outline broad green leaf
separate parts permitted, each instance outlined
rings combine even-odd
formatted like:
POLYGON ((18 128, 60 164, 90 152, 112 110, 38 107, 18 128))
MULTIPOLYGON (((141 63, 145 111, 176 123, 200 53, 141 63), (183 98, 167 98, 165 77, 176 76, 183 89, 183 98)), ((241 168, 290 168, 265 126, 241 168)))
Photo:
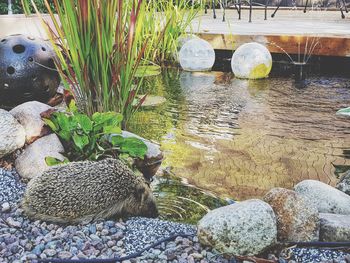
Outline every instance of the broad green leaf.
POLYGON ((118 126, 104 126, 103 129, 104 134, 120 134, 122 131, 120 127, 118 126))
POLYGON ((45 157, 45 161, 48 166, 53 166, 61 164, 69 163, 69 160, 66 158, 65 157, 63 161, 62 161, 54 157, 48 156, 49 157, 45 157))
POLYGON ((143 158, 144 156, 147 152, 147 145, 141 140, 137 138, 133 137, 128 137, 130 138, 124 138, 124 142, 121 145, 121 152, 128 153, 130 156, 139 158, 143 158))
POLYGON ((71 138, 71 132, 68 130, 62 130, 57 133, 60 138, 66 141, 69 141, 71 138))
POLYGON ((50 127, 53 132, 59 131, 58 130, 59 128, 57 127, 53 121, 49 119, 44 118, 42 119, 44 123, 50 127))
POLYGON ((75 100, 72 99, 69 104, 68 107, 68 111, 74 113, 78 112, 78 108, 77 108, 75 100))
POLYGON ((161 72, 161 67, 157 65, 141 65, 137 68, 135 76, 138 77, 146 77, 159 75, 161 72))
POLYGON ((121 114, 114 112, 110 112, 102 113, 96 112, 98 113, 93 114, 92 119, 94 123, 94 129, 95 131, 99 131, 104 126, 120 126, 122 119, 123 121, 123 117, 121 114))
POLYGON ((95 124, 100 124, 105 123, 115 118, 119 120, 121 118, 120 122, 122 119, 122 118, 120 114, 115 112, 105 112, 103 113, 97 112, 93 114, 92 117, 93 122, 97 123, 95 124))
POLYGON ((86 133, 88 134, 91 130, 92 132, 93 125, 92 121, 90 119, 87 115, 81 114, 76 114, 78 115, 74 115, 73 119, 75 119, 78 124, 80 124, 81 129, 86 133))
POLYGON ((57 122, 60 127, 61 130, 65 131, 69 131, 71 128, 71 127, 68 116, 67 116, 63 113, 59 113, 55 114, 57 122))
POLYGON ((112 136, 111 140, 111 144, 114 146, 118 146, 122 145, 124 141, 124 137, 120 136, 112 136))
POLYGON ((88 136, 84 135, 79 135, 76 133, 74 133, 73 136, 73 140, 76 146, 81 150, 83 150, 85 146, 89 144, 89 140, 88 136))

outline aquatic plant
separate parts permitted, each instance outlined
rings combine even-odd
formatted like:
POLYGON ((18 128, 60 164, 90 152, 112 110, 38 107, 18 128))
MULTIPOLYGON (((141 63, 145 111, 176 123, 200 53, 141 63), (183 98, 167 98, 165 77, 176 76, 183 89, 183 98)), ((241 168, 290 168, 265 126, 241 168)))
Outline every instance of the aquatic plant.
MULTIPOLYGON (((96 112, 105 112, 114 111, 123 114, 123 127, 143 101, 142 99, 135 105, 134 100, 138 93, 142 78, 136 78, 135 75, 147 45, 147 39, 139 33, 144 29, 143 23, 139 18, 140 10, 145 10, 145 4, 142 0, 134 1, 111 0, 107 1, 97 0, 53 0, 54 10, 50 6, 48 1, 44 0, 52 22, 53 26, 46 23, 49 35, 58 59, 56 65, 66 89, 71 91, 77 103, 79 109, 91 116, 96 112), (53 14, 57 11, 57 16, 53 14)), ((30 1, 39 15, 39 11, 33 0, 30 1)))
MULTIPOLYGON (((42 115, 44 121, 60 138, 66 147, 67 156, 70 161, 88 160, 98 160, 108 156, 113 157, 126 158, 130 157, 143 159, 147 151, 147 146, 143 141, 134 137, 125 138, 121 136, 121 124, 123 117, 121 114, 114 112, 96 112, 90 117, 85 114, 79 113, 76 107, 74 100, 72 100, 68 108, 68 112, 52 112, 50 110, 42 115), (115 136, 111 137, 112 133, 115 136)), ((46 161, 54 165, 57 162, 54 158, 50 158, 46 161)))

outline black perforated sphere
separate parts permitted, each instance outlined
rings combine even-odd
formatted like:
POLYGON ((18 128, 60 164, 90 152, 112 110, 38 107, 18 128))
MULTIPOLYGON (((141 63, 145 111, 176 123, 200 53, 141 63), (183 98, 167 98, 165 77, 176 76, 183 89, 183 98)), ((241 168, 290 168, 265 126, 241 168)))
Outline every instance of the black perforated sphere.
POLYGON ((23 35, 11 35, 0 40, 0 107, 10 108, 27 101, 38 100, 36 101, 46 102, 54 95, 59 85, 60 80, 54 64, 54 52, 49 42, 41 39, 23 35))

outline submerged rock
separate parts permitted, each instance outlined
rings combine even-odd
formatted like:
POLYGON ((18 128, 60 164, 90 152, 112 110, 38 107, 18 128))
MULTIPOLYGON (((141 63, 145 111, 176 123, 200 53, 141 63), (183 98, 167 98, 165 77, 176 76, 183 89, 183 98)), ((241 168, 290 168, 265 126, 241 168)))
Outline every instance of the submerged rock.
POLYGON ((25 130, 21 124, 6 110, 0 109, 0 158, 15 151, 16 150, 23 147, 25 143, 25 130))
POLYGON ((274 211, 277 219, 277 223, 278 239, 282 241, 292 241, 301 242, 315 241, 319 239, 319 217, 317 208, 315 206, 307 204, 304 199, 295 192, 291 190, 280 188, 274 188, 266 194, 263 200, 270 204, 274 211))
POLYGON ((337 189, 347 194, 348 195, 350 195, 350 171, 346 173, 341 179, 336 186, 337 189))
POLYGON ((305 198, 310 203, 317 207, 318 211, 321 213, 350 214, 350 196, 349 196, 333 187, 319 181, 313 180, 306 180, 299 183, 295 186, 295 191, 305 198))
POLYGON ((320 240, 326 242, 346 242, 350 240, 350 215, 341 215, 325 213, 320 213, 320 240))
POLYGON ((204 245, 212 247, 222 253, 226 253, 234 255, 257 255, 276 243, 277 233, 276 217, 270 205, 260 200, 252 199, 219 208, 211 211, 200 220, 198 224, 198 237, 200 242, 204 245))
POLYGON ((53 157, 63 161, 65 157, 60 153, 64 153, 64 148, 56 134, 52 134, 47 136, 40 138, 30 145, 26 147, 22 154, 15 160, 15 166, 17 171, 22 178, 29 180, 41 174, 51 167, 46 164, 45 157, 53 157))
POLYGON ((43 103, 36 101, 31 101, 19 105, 10 111, 10 112, 18 121, 25 129, 26 133, 26 143, 30 143, 37 138, 42 136, 43 134, 44 123, 41 118, 40 114, 45 111, 51 109, 51 107, 43 103))

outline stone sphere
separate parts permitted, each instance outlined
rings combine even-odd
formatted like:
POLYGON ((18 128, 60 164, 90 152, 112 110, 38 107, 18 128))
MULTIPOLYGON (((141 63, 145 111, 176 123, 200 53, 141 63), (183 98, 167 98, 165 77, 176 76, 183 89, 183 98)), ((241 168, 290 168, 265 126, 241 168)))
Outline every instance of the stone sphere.
POLYGON ((50 43, 41 39, 19 34, 13 35, 0 39, 0 107, 8 108, 12 108, 27 101, 34 101, 47 102, 55 93, 60 83, 60 79, 54 63, 55 55, 50 43))
POLYGON ((173 57, 175 58, 176 62, 180 63, 179 54, 180 51, 184 44, 190 40, 195 39, 200 39, 199 37, 194 34, 183 34, 179 36, 176 42, 177 46, 177 49, 175 53, 174 51, 173 57))
POLYGON ((207 41, 197 38, 199 39, 193 39, 186 42, 182 47, 180 51, 179 56, 180 64, 183 69, 187 71, 210 71, 214 64, 215 60, 215 53, 213 48, 207 41))
POLYGON ((237 78, 250 79, 257 79, 266 78, 270 72, 272 67, 272 58, 270 53, 268 49, 264 46, 258 43, 253 42, 241 45, 234 53, 232 57, 231 64, 232 70, 237 78))

